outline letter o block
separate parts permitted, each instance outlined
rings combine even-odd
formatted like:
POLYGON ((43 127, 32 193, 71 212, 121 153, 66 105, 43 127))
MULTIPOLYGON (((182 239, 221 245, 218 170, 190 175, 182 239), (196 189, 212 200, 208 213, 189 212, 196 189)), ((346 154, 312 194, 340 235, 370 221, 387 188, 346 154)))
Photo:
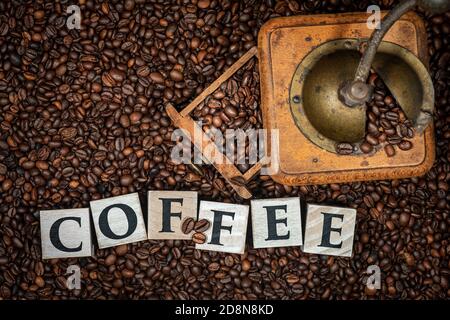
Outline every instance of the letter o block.
POLYGON ((98 244, 101 249, 124 244, 146 240, 146 232, 140 203, 138 193, 124 195, 110 198, 92 201, 90 203, 98 244))
POLYGON ((89 213, 89 208, 82 208, 78 209, 50 210, 40 210, 40 217, 42 256, 43 259, 65 258, 92 256, 93 251, 91 237, 89 213))

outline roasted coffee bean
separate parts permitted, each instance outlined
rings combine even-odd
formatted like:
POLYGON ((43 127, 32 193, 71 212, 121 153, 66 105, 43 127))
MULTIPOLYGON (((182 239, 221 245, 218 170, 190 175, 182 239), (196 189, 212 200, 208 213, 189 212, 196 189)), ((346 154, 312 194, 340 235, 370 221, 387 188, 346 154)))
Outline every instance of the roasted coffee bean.
POLYGON ((379 143, 378 139, 370 134, 368 134, 365 139, 366 139, 366 140, 369 144, 374 145, 374 146, 379 144, 379 143))
POLYGON ((390 144, 386 144, 388 145, 385 145, 384 150, 387 156, 389 157, 393 157, 395 155, 395 151, 394 147, 390 144))
POLYGON ((133 177, 130 175, 124 175, 120 177, 120 183, 121 185, 126 187, 132 184, 133 180, 133 177))
POLYGON ((188 234, 192 232, 196 223, 193 218, 185 218, 183 222, 181 228, 181 229, 184 234, 188 234))
POLYGON ((235 118, 238 114, 238 113, 235 107, 234 107, 230 105, 224 108, 224 112, 227 116, 231 118, 235 118))
POLYGON ((408 137, 408 127, 404 124, 399 124, 398 126, 397 124, 396 131, 397 135, 398 135, 403 138, 408 137))
POLYGON ((246 183, 245 179, 241 176, 237 176, 232 178, 231 177, 231 181, 237 185, 242 186, 246 184, 246 183))
POLYGON ((399 118, 399 117, 398 113, 397 113, 393 111, 388 111, 390 112, 386 112, 385 116, 387 120, 397 122, 399 118))
POLYGON ((105 260, 105 265, 108 266, 114 265, 115 261, 116 263, 116 259, 117 259, 115 255, 111 254, 112 255, 108 255, 105 260))
POLYGON ((406 137, 412 139, 415 135, 415 134, 414 130, 410 127, 407 128, 407 133, 406 137))
POLYGON ((372 135, 377 136, 379 135, 379 131, 378 128, 374 122, 375 121, 372 121, 368 123, 368 125, 367 129, 368 133, 372 135))
POLYGON ((385 119, 381 119, 380 122, 381 127, 385 130, 387 130, 391 128, 392 128, 392 124, 391 123, 388 119, 384 118, 385 119))
POLYGON ((150 74, 150 79, 156 83, 160 84, 164 83, 164 78, 161 74, 160 72, 153 72, 151 73, 150 74))
POLYGON ((204 232, 208 230, 210 226, 210 222, 209 221, 205 219, 198 220, 200 221, 195 222, 194 230, 197 232, 204 232))
POLYGON ((206 237, 204 233, 199 232, 195 232, 192 237, 192 241, 197 244, 202 244, 206 242, 206 237))
POLYGON ((174 69, 174 70, 171 71, 170 74, 171 79, 175 81, 182 81, 183 79, 183 74, 179 71, 174 69))
POLYGON ((391 135, 393 136, 387 136, 389 137, 387 139, 388 143, 395 145, 399 144, 402 140, 402 138, 400 136, 396 135, 391 135))
POLYGON ((69 128, 63 128, 60 132, 61 135, 63 139, 68 140, 73 138, 77 135, 77 131, 76 128, 72 127, 67 127, 69 128))
POLYGON ((360 147, 361 151, 365 153, 369 153, 373 151, 373 145, 369 144, 371 143, 365 142, 360 145, 360 147))
POLYGON ((336 152, 339 154, 344 155, 348 155, 353 153, 353 146, 352 144, 343 142, 344 143, 338 143, 336 146, 336 152))
POLYGON ((405 213, 400 214, 399 222, 401 226, 407 226, 408 223, 410 219, 410 215, 409 214, 404 212, 405 213))
POLYGON ((398 147, 402 150, 410 150, 413 146, 411 142, 407 140, 402 140, 398 145, 398 147))
POLYGON ((13 186, 13 181, 10 179, 5 179, 2 183, 2 191, 4 192, 8 192, 13 186))
POLYGON ((117 255, 120 256, 124 256, 128 251, 128 247, 125 243, 124 245, 121 245, 114 248, 117 255))

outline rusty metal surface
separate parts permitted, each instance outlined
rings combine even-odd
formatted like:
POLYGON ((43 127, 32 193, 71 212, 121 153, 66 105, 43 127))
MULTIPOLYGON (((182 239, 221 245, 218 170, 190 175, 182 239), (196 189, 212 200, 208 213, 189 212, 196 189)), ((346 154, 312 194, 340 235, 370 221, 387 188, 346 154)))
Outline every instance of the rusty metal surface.
MULTIPOLYGON (((336 143, 345 142, 354 143, 358 146, 364 139, 366 128, 366 109, 365 104, 352 107, 347 106, 338 97, 338 92, 337 88, 352 77, 361 58, 359 51, 361 43, 358 39, 340 39, 326 42, 315 49, 304 58, 295 71, 292 81, 289 95, 291 112, 297 126, 305 136, 318 146, 331 152, 335 152, 336 143)), ((414 124, 417 131, 421 133, 431 119, 434 109, 434 90, 430 75, 421 61, 411 52, 396 44, 384 41, 380 45, 373 63, 373 68, 385 82, 390 91, 407 116, 414 124)), ((362 154, 358 147, 354 154, 362 154)))
POLYGON ((305 136, 318 146, 331 152, 335 152, 335 145, 340 142, 349 142, 354 143, 362 141, 365 135, 366 119, 366 111, 365 104, 357 107, 349 107, 340 101, 338 97, 338 88, 345 81, 352 79, 361 57, 357 41, 346 40, 342 39, 324 43, 308 54, 299 65, 294 74, 289 94, 291 111, 295 123, 305 136))
MULTIPOLYGON (((394 157, 388 158, 384 152, 379 152, 369 155, 338 155, 318 146, 310 141, 297 127, 290 111, 289 102, 289 89, 293 75, 300 61, 315 48, 322 44, 332 40, 347 38, 359 39, 369 37, 372 31, 366 27, 367 13, 351 13, 347 14, 334 14, 277 18, 270 21, 261 28, 258 41, 258 53, 260 61, 261 95, 264 127, 279 129, 280 141, 280 171, 271 177, 279 183, 290 185, 318 184, 367 180, 402 178, 421 175, 431 168, 435 155, 434 136, 432 123, 422 134, 418 134, 411 140, 414 146, 411 150, 397 153, 394 157)), ((413 52, 427 66, 427 45, 425 28, 421 19, 415 13, 408 13, 395 23, 384 39, 385 40, 399 45, 413 52)))

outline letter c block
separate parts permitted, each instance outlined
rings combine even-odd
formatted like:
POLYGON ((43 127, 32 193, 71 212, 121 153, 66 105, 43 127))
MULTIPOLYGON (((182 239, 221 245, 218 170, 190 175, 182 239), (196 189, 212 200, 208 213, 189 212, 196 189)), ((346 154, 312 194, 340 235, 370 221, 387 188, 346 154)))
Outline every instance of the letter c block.
POLYGON ((91 237, 89 213, 89 208, 80 208, 78 209, 44 210, 40 211, 41 240, 42 250, 42 259, 66 258, 91 256, 93 251, 91 237))

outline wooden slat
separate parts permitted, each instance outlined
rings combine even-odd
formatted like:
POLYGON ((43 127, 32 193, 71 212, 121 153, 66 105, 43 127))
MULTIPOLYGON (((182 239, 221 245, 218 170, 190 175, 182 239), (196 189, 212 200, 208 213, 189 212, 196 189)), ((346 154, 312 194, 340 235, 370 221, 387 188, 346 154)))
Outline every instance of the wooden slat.
POLYGON ((234 183, 231 179, 238 177, 239 178, 244 181, 244 178, 242 174, 228 158, 224 155, 220 151, 213 141, 210 140, 204 133, 200 126, 197 125, 189 116, 184 117, 169 103, 166 108, 167 113, 177 127, 184 129, 189 133, 192 142, 199 150, 212 149, 212 157, 208 154, 202 154, 222 175, 226 180, 241 197, 247 199, 251 198, 251 194, 245 186, 234 183), (200 135, 197 133, 203 133, 200 135))
POLYGON ((253 47, 242 56, 230 67, 218 78, 199 95, 187 106, 183 109, 180 113, 182 117, 186 117, 193 110, 207 97, 220 87, 221 84, 229 78, 246 63, 253 57, 257 54, 257 46, 253 47))
POLYGON ((254 165, 248 170, 244 173, 243 177, 246 182, 250 181, 262 168, 264 165, 269 163, 270 159, 269 157, 265 156, 264 157, 254 165))

